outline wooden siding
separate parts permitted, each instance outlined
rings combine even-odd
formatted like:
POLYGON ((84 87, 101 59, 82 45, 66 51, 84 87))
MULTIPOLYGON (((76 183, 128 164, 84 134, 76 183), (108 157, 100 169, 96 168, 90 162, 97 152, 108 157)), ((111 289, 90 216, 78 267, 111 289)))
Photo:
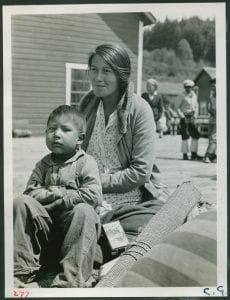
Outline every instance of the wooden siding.
POLYGON ((210 94, 211 83, 210 82, 211 79, 209 75, 205 72, 203 72, 199 78, 195 83, 199 88, 198 95, 198 101, 200 101, 207 102, 209 98, 210 94))
POLYGON ((25 119, 29 121, 33 135, 40 135, 44 133, 47 118, 49 113, 57 106, 65 103, 66 81, 66 74, 65 63, 78 63, 82 64, 87 63, 88 55, 98 44, 109 42, 118 43, 126 48, 131 58, 132 64, 132 78, 136 84, 137 76, 138 29, 139 18, 138 14, 121 13, 119 14, 99 14, 65 15, 20 15, 12 17, 12 51, 13 115, 13 120, 25 119))

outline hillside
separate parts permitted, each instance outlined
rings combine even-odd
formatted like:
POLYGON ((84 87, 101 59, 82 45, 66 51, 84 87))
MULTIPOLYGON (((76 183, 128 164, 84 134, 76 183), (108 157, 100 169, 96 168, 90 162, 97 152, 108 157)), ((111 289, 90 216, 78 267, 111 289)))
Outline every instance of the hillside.
POLYGON ((150 29, 146 29, 144 33, 143 73, 143 80, 153 77, 162 82, 181 82, 187 78, 194 78, 199 71, 205 66, 215 67, 215 20, 202 20, 197 17, 193 17, 188 19, 183 19, 180 21, 171 21, 167 19, 163 22, 158 22, 150 29))

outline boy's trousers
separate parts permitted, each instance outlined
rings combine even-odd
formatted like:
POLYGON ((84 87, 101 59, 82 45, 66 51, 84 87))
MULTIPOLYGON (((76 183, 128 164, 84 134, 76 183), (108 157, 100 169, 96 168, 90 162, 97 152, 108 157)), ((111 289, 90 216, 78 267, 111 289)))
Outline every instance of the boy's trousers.
POLYGON ((189 139, 190 135, 193 139, 198 139, 200 138, 200 134, 197 127, 195 123, 195 119, 194 116, 190 115, 192 116, 186 116, 180 120, 181 132, 182 140, 186 140, 189 139))
POLYGON ((48 214, 44 207, 38 201, 28 195, 23 195, 14 200, 14 276, 27 275, 32 275, 40 269, 43 258, 47 261, 55 261, 58 252, 58 260, 60 269, 52 284, 53 287, 84 287, 85 283, 92 273, 97 241, 100 234, 100 221, 98 216, 94 210, 90 205, 83 203, 77 204, 73 209, 61 212, 52 216, 48 214))

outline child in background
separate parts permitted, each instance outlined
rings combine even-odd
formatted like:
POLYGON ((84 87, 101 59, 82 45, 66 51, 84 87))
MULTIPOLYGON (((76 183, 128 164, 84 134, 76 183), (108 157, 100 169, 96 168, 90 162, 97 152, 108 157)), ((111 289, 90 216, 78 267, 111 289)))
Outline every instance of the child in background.
POLYGON ((216 154, 216 79, 213 79, 211 82, 211 91, 208 106, 208 111, 210 115, 209 122, 209 143, 204 157, 203 160, 206 163, 215 162, 217 161, 216 154))
POLYGON ((47 155, 36 164, 23 195, 14 200, 14 269, 15 287, 33 287, 41 278, 43 268, 48 271, 53 263, 57 267, 51 287, 84 287, 85 283, 92 273, 95 251, 96 237, 99 236, 100 222, 95 210, 102 200, 102 192, 98 168, 94 159, 80 148, 85 135, 85 118, 73 107, 62 105, 53 111, 48 118, 46 132, 46 144, 51 153, 47 155))
POLYGON ((163 105, 163 110, 161 116, 157 122, 157 130, 159 134, 159 138, 162 138, 165 132, 167 132, 168 129, 167 124, 167 117, 165 108, 163 105))
POLYGON ((175 127, 176 127, 176 121, 175 119, 177 116, 176 112, 172 109, 168 100, 165 100, 164 105, 165 112, 167 123, 167 132, 171 135, 172 135, 176 134, 176 130, 177 131, 175 127))

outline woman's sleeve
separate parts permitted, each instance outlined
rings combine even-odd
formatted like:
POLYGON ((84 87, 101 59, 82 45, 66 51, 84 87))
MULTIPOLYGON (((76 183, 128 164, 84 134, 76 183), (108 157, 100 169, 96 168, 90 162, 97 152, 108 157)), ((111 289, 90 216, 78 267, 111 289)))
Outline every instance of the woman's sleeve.
MULTIPOLYGON (((153 116, 151 109, 145 101, 141 106, 136 115, 130 116, 133 117, 131 128, 133 128, 132 133, 132 146, 131 159, 127 168, 121 171, 111 174, 101 174, 101 178, 102 186, 103 193, 123 193, 144 185, 150 178, 150 177, 155 159, 155 136, 156 128, 153 116)), ((121 139, 120 143, 124 142, 121 139)))

